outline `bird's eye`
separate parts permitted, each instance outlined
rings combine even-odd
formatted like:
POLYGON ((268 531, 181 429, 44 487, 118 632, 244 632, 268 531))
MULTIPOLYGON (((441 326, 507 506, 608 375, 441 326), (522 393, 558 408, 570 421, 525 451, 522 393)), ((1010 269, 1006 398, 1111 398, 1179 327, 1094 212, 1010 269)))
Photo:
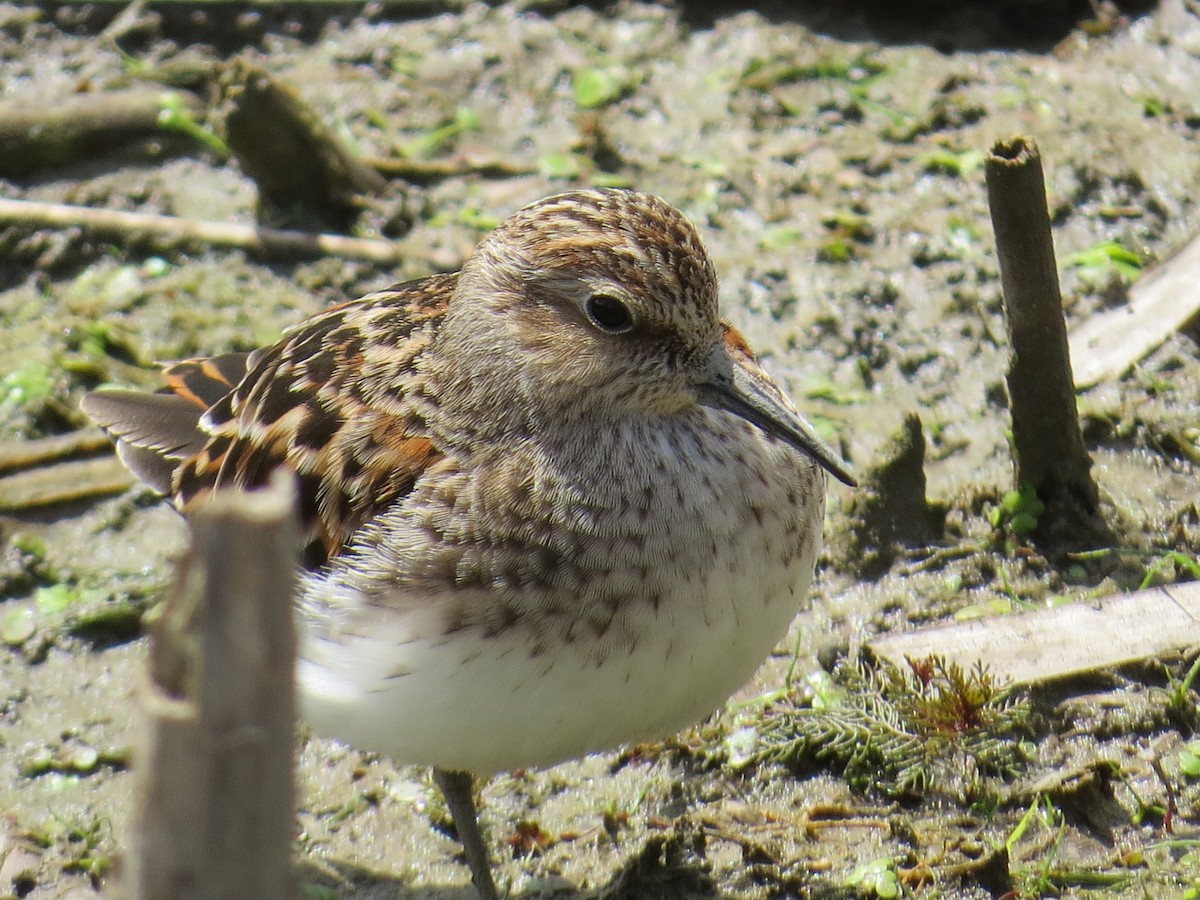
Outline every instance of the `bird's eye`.
POLYGON ((612 334, 619 334, 627 332, 633 328, 633 322, 631 314, 623 302, 611 296, 603 294, 594 294, 585 302, 585 310, 592 324, 604 332, 612 334))

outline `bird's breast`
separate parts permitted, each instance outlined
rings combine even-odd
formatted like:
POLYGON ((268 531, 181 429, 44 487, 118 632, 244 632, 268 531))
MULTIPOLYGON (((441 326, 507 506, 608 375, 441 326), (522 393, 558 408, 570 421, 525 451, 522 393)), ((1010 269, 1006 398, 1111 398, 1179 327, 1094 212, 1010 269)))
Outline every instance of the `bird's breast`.
POLYGON ((742 684, 781 638, 805 598, 819 541, 825 477, 797 453, 718 412, 711 418, 738 434, 694 430, 595 439, 608 464, 567 470, 517 455, 475 478, 460 471, 442 493, 427 490, 421 508, 377 525, 371 539, 355 550, 359 557, 308 581, 302 603, 301 687, 316 728, 403 759, 482 771, 549 762, 628 741, 660 737, 709 712, 742 684), (381 723, 402 714, 422 723, 422 734, 401 738, 381 723), (447 755, 446 745, 466 746, 478 727, 491 736, 489 750, 447 755))

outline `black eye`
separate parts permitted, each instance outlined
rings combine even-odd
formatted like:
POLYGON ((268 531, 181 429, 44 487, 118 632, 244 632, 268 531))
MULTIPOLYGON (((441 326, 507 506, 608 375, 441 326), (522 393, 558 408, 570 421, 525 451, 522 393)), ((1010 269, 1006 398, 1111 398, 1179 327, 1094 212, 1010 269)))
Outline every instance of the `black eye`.
POLYGON ((625 333, 633 328, 633 321, 628 309, 623 302, 611 296, 602 294, 595 294, 588 298, 585 304, 585 310, 592 323, 601 330, 611 334, 625 333))

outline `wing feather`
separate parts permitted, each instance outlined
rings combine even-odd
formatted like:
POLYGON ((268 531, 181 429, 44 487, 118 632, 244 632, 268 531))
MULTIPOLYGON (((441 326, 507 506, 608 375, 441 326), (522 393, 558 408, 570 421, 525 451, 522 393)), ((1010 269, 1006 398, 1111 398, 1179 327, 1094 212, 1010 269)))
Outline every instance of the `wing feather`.
POLYGON ((413 364, 431 340, 453 292, 456 276, 447 275, 399 285, 326 310, 298 325, 274 345, 252 352, 175 363, 164 370, 165 387, 157 395, 104 388, 85 397, 82 408, 114 438, 125 465, 186 513, 221 486, 249 489, 261 486, 281 467, 297 474, 306 566, 316 568, 341 551, 359 527, 410 492, 421 475, 442 456, 417 415, 406 410, 405 395, 415 374, 413 364))

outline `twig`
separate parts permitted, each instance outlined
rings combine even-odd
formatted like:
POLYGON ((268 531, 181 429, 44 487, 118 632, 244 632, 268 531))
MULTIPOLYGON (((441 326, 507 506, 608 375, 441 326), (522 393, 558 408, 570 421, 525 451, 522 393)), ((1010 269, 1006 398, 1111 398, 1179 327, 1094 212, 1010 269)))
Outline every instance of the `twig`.
POLYGON ((1129 303, 1116 308, 1103 310, 1079 324, 1070 334, 1071 359, 1078 387, 1085 388, 1109 378, 1119 377, 1172 334, 1200 312, 1200 293, 1195 289, 1200 280, 1200 237, 1195 237, 1181 249, 1146 272, 1129 290, 1129 303))
POLYGON ((536 167, 526 166, 499 159, 480 159, 458 158, 431 160, 417 160, 398 157, 380 157, 364 155, 361 161, 371 166, 382 175, 391 178, 399 178, 415 183, 428 183, 451 178, 473 175, 488 178, 507 178, 537 173, 536 167))
POLYGON ((1012 421, 1016 483, 1018 489, 1033 491, 1046 507, 1033 536, 1078 547, 1107 543, 1111 537, 1099 513, 1099 495, 1090 473, 1091 461, 1084 447, 1077 414, 1066 333, 1040 155, 1032 138, 1020 136, 994 144, 985 165, 989 204, 996 240, 1010 344, 1010 361, 1007 375, 1012 421))
POLYGON ((137 759, 140 767, 126 894, 132 900, 206 900, 218 897, 253 897, 259 900, 291 900, 296 893, 291 865, 294 790, 293 776, 295 640, 292 601, 297 546, 292 483, 278 479, 266 490, 253 493, 218 493, 192 517, 193 542, 152 636, 147 683, 142 691, 147 727, 137 759))
POLYGON ((310 258, 329 256, 360 259, 382 264, 394 264, 405 259, 419 259, 438 269, 448 270, 456 267, 462 258, 453 254, 432 252, 394 242, 346 237, 341 235, 298 232, 232 223, 187 219, 152 214, 96 209, 43 202, 0 199, 0 224, 17 224, 61 228, 78 227, 125 237, 144 236, 169 246, 181 243, 190 243, 238 248, 257 255, 279 258, 310 258))
MULTIPOLYGON (((0 175, 20 174, 63 164, 93 155, 101 150, 147 136, 164 134, 158 123, 165 89, 139 89, 79 94, 36 106, 13 102, 0 104, 0 175)), ((186 92, 175 92, 182 107, 198 115, 202 105, 198 98, 186 92)))
POLYGON ((19 511, 123 492, 133 483, 133 478, 116 458, 107 456, 61 462, 29 469, 0 477, 0 511, 19 511))
POLYGON ((0 474, 50 464, 76 457, 103 452, 107 455, 111 450, 111 442, 98 428, 78 430, 67 434, 38 439, 0 441, 0 474))
POLYGON ((1036 684, 1083 672, 1105 670, 1137 660, 1148 659, 1200 642, 1200 582, 1189 582, 1011 615, 986 618, 882 636, 868 643, 870 651, 902 667, 908 657, 915 659, 937 653, 967 669, 981 661, 995 678, 1022 684, 1036 684))

